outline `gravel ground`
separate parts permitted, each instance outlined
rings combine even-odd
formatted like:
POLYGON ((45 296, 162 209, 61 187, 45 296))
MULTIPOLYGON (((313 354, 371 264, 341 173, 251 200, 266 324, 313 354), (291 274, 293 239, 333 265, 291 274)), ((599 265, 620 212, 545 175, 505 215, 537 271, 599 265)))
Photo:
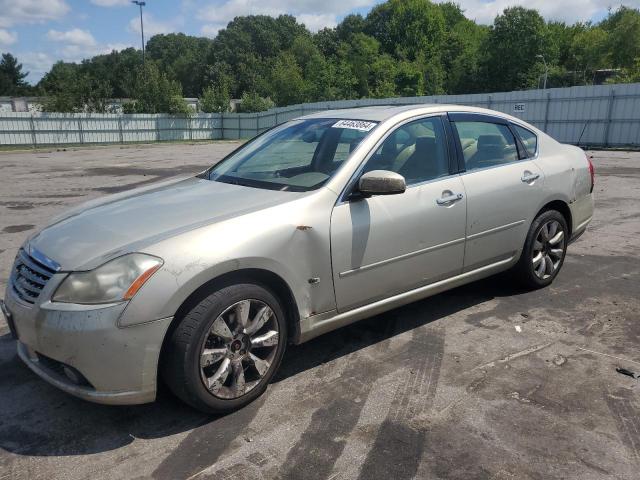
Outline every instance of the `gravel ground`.
MULTIPOLYGON (((285 478, 330 479, 488 478, 501 479, 637 479, 640 468, 640 381, 615 372, 618 365, 640 373, 640 152, 593 152, 597 173, 595 217, 587 233, 570 248, 563 270, 552 287, 534 292, 519 291, 502 278, 490 278, 378 316, 289 349, 280 372, 264 396, 243 410, 223 417, 207 417, 184 406, 164 391, 155 404, 132 407, 112 407, 96 405, 72 398, 41 381, 19 362, 5 324, 0 324, 0 479, 82 479, 86 478, 225 479, 285 478)), ((0 286, 3 290, 16 249, 30 232, 67 207, 98 196, 140 186, 162 178, 200 171, 237 146, 232 142, 201 145, 165 145, 26 153, 0 153, 0 286)))

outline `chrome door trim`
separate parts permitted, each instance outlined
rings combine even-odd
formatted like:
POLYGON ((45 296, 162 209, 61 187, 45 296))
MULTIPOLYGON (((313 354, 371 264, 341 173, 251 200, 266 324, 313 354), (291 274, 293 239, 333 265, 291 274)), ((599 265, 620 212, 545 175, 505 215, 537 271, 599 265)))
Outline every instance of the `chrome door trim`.
POLYGON ((525 220, 524 219, 518 221, 507 224, 497 227, 480 232, 467 236, 467 240, 471 240, 483 237, 484 236, 506 230, 524 224, 525 220))
POLYGON ((462 243, 466 240, 464 238, 460 238, 454 240, 415 251, 391 258, 369 264, 350 270, 339 273, 339 277, 342 278, 350 276, 354 274, 359 273, 378 267, 402 260, 410 258, 415 256, 458 244, 462 243))

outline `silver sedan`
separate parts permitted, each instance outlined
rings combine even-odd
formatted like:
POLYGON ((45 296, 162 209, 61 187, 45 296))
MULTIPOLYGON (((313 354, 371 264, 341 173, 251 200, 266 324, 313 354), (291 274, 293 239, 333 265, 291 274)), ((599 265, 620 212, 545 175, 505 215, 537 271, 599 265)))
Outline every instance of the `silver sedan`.
POLYGON ((37 375, 69 393, 93 401, 111 404, 130 404, 154 401, 160 377, 182 400, 206 412, 221 412, 240 408, 264 392, 280 363, 287 343, 300 343, 355 321, 508 269, 527 288, 547 287, 559 273, 570 242, 584 232, 593 215, 593 167, 582 149, 562 144, 521 120, 487 110, 458 106, 424 105, 397 107, 378 107, 322 112, 289 121, 252 139, 212 168, 194 177, 172 180, 88 203, 51 221, 49 225, 26 240, 17 255, 2 307, 15 336, 19 356, 37 375))

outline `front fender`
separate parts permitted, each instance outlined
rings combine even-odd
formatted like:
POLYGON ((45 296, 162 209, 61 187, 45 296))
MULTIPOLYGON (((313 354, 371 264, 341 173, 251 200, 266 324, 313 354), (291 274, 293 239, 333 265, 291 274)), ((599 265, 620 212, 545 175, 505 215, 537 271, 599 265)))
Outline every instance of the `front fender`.
POLYGON ((120 327, 151 321, 173 315, 187 298, 202 285, 220 276, 237 270, 252 269, 265 270, 282 278, 293 294, 301 318, 335 309, 335 297, 332 278, 330 248, 330 211, 336 196, 331 192, 321 191, 315 195, 282 207, 275 207, 182 234, 142 250, 164 259, 165 263, 140 290, 128 305, 119 322, 120 327))

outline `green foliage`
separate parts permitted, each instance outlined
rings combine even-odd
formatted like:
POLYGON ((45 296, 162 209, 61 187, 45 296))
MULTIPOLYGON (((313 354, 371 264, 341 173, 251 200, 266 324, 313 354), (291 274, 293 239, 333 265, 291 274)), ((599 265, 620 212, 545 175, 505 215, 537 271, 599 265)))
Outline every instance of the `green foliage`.
POLYGON ((625 7, 621 7, 601 23, 600 27, 607 34, 606 49, 610 56, 612 65, 617 67, 629 69, 634 67, 640 59, 640 10, 625 7))
POLYGON ((230 78, 223 73, 218 73, 217 78, 214 82, 205 88, 202 95, 199 100, 198 104, 201 111, 207 113, 225 113, 229 111, 231 98, 230 91, 230 78))
POLYGON ((148 61, 143 68, 138 70, 134 83, 132 97, 132 101, 125 105, 125 113, 166 113, 178 115, 191 115, 192 111, 183 98, 182 87, 178 81, 169 79, 166 73, 161 73, 157 65, 153 61, 148 61))
POLYGON ((107 101, 111 88, 107 81, 90 76, 77 64, 58 62, 52 68, 43 78, 40 85, 44 92, 46 98, 41 109, 46 112, 80 113, 85 112, 92 112, 105 113, 108 109, 107 101))
POLYGON ((9 53, 3 53, 0 63, 0 96, 23 95, 29 92, 29 85, 24 81, 29 72, 22 72, 22 64, 19 63, 16 57, 9 53))
POLYGON ((536 10, 528 9, 521 7, 512 7, 507 9, 495 19, 494 24, 487 36, 484 48, 485 89, 493 87, 496 91, 505 91, 515 89, 523 89, 535 85, 539 76, 544 69, 541 65, 543 60, 536 57, 542 55, 549 59, 550 45, 547 27, 544 20, 536 10))
POLYGON ((275 106, 274 102, 269 98, 264 98, 260 96, 255 92, 245 92, 241 98, 241 102, 238 106, 238 113, 251 113, 265 111, 275 106))
MULTIPOLYGON (((180 96, 199 97, 201 110, 215 112, 227 109, 229 98, 244 98, 242 111, 260 111, 275 103, 282 106, 296 103, 359 98, 471 93, 537 88, 546 69, 541 54, 548 65, 548 87, 593 83, 596 69, 612 69, 618 74, 608 81, 637 82, 640 60, 640 10, 624 7, 612 10, 606 18, 597 24, 546 22, 535 10, 519 7, 505 9, 490 26, 478 25, 467 17, 455 0, 441 3, 425 0, 389 0, 375 6, 367 15, 348 15, 334 28, 326 28, 314 34, 290 15, 274 17, 262 15, 237 17, 213 39, 178 34, 156 35, 147 43, 147 68, 141 72, 141 51, 132 48, 97 56, 77 64, 59 63, 43 78, 38 88, 52 97, 45 108, 66 111, 100 111, 106 108, 105 98, 131 98, 126 111, 187 113, 188 109, 180 96)), ((11 56, 0 64, 0 92, 19 94, 29 88, 17 60, 11 56)))

